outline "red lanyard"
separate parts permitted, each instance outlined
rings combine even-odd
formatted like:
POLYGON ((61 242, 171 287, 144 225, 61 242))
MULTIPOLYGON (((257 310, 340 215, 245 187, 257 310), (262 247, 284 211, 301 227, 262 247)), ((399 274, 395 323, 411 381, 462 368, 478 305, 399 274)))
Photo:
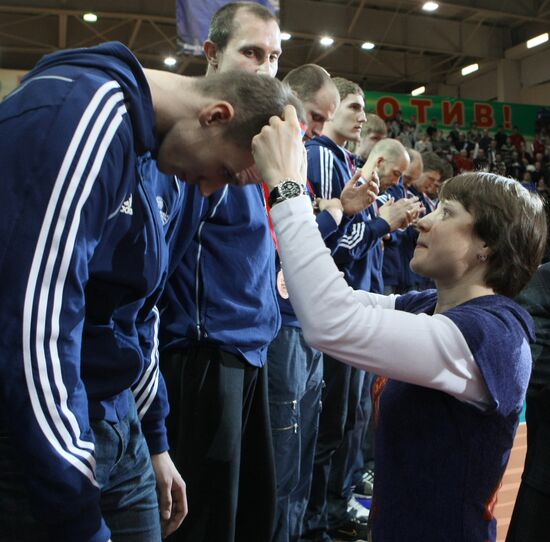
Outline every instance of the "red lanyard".
POLYGON ((273 225, 270 212, 269 199, 269 190, 265 182, 262 182, 262 184, 264 195, 265 206, 271 235, 275 245, 276 249, 278 253, 278 242, 275 234, 273 225))

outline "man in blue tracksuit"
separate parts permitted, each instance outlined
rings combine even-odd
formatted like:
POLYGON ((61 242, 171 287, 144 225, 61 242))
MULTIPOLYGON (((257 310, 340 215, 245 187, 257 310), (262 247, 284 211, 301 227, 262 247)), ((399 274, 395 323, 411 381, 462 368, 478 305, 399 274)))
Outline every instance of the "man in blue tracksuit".
POLYGON ((104 542, 111 538, 143 542, 161 541, 157 488, 165 534, 177 528, 186 512, 185 485, 170 460, 164 424, 167 408, 164 384, 159 377, 156 353, 158 312, 153 308, 164 284, 168 262, 167 239, 172 234, 176 215, 193 191, 172 176, 186 177, 207 193, 228 181, 225 171, 238 171, 251 165, 250 141, 253 133, 291 99, 283 87, 256 77, 219 76, 213 82, 143 69, 125 46, 111 43, 90 49, 64 51, 46 56, 0 106, 0 157, 4 190, 0 205, 0 278, 5 286, 0 292, 0 405, 0 540, 104 542), (259 99, 271 93, 272 100, 249 126, 239 124, 246 106, 237 96, 243 90, 259 99), (221 158, 212 147, 190 153, 192 145, 202 140, 232 152, 221 158), (233 125, 240 125, 241 134, 229 137, 233 125))
MULTIPOLYGON (((314 457, 319 421, 323 372, 321 352, 307 345, 287 293, 279 258, 277 258, 277 294, 282 320, 281 328, 269 347, 267 357, 269 404, 274 452, 277 487, 275 520, 272 542, 297 542, 301 535, 303 519, 311 487, 314 457)), ((304 140, 308 140, 321 133, 326 121, 330 121, 340 101, 338 92, 326 70, 317 65, 307 64, 290 71, 284 80, 301 100, 305 111, 304 140)), ((316 218, 323 239, 335 233, 344 216, 342 202, 336 198, 331 200, 316 199, 318 210, 316 218)))
MULTIPOLYGON (((403 293, 413 289, 425 289, 426 280, 415 273, 410 269, 409 263, 413 255, 418 234, 413 225, 403 230, 393 232, 390 237, 385 243, 383 266, 383 275, 386 293, 403 293)), ((409 149, 411 157, 411 164, 399 183, 391 187, 377 199, 381 204, 390 197, 397 201, 405 197, 417 197, 424 207, 426 214, 433 210, 433 205, 424 192, 424 185, 438 183, 444 173, 444 165, 439 157, 434 153, 427 153, 421 154, 416 151, 409 149)))
MULTIPOLYGON (((330 357, 324 355, 324 379, 326 384, 316 453, 312 487, 304 524, 304 538, 321 542, 330 540, 328 529, 336 530, 345 526, 347 515, 347 501, 351 494, 339 499, 338 518, 330 526, 327 498, 334 454, 344 440, 344 434, 352 430, 355 424, 357 408, 363 386, 364 371, 353 369, 330 357)), ((315 192, 323 198, 339 197, 344 186, 354 174, 354 157, 343 147, 346 142, 358 139, 365 119, 363 92, 357 85, 341 78, 333 78, 339 91, 341 102, 332 122, 326 125, 324 135, 313 139, 306 144, 308 156, 308 178, 315 192)), ((383 210, 383 217, 369 208, 359 213, 341 229, 325 239, 335 261, 349 285, 356 289, 370 290, 372 277, 370 253, 381 238, 403 220, 405 208, 390 205, 383 210)), ((359 535, 365 526, 352 525, 359 535)), ((339 472, 343 473, 347 470, 344 465, 339 465, 339 472)), ((348 461, 343 453, 340 462, 348 461)))
MULTIPOLYGON (((328 529, 327 491, 333 455, 342 442, 347 421, 355 411, 355 406, 348 407, 350 392, 351 368, 328 356, 324 356, 324 378, 326 385, 323 400, 310 497, 304 519, 303 538, 322 542, 330 540, 328 529)), ((339 78, 334 78, 340 97, 341 102, 332 122, 324 127, 328 134, 313 139, 306 144, 308 156, 308 178, 316 195, 326 199, 339 197, 345 185, 352 178, 354 171, 353 155, 343 148, 346 141, 358 139, 365 119, 363 93, 357 85, 339 78)), ((369 248, 367 238, 376 240, 390 230, 385 220, 371 221, 364 210, 344 226, 348 229, 336 232, 324 240, 331 250, 336 263, 344 273, 347 281, 355 287, 369 287, 370 277, 367 258, 363 257, 369 248)))
MULTIPOLYGON (((230 187, 208 198, 206 214, 187 252, 174 261, 175 270, 168 282, 162 304, 161 335, 161 367, 167 383, 171 412, 167 422, 169 438, 175 462, 185 478, 189 492, 189 515, 183 526, 171 539, 180 541, 207 542, 242 541, 269 542, 272 530, 275 494, 274 467, 267 397, 267 376, 264 368, 268 346, 280 327, 280 316, 275 289, 275 251, 269 227, 262 190, 259 186, 249 186, 242 189, 230 187)), ((279 27, 273 13, 261 6, 249 2, 225 5, 214 16, 204 48, 209 64, 206 80, 213 74, 230 70, 262 73, 267 80, 275 76, 281 51, 279 27)))

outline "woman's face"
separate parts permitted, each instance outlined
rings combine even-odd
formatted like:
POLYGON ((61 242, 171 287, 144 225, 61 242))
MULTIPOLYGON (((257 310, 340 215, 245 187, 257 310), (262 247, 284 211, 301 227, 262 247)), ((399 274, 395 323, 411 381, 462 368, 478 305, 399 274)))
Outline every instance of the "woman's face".
POLYGON ((439 283, 456 283, 468 275, 472 270, 480 265, 479 256, 488 254, 485 244, 474 232, 474 218, 458 201, 450 200, 442 200, 435 211, 419 220, 418 227, 420 231, 415 251, 411 263, 411 267, 415 272, 433 279, 439 283))

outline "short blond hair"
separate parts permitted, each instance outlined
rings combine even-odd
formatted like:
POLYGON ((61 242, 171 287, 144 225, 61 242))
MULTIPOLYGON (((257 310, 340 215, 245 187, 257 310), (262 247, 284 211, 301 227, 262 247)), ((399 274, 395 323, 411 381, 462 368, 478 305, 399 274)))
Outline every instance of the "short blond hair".
POLYGON ((384 138, 387 137, 387 128, 386 124, 382 118, 377 115, 369 112, 366 116, 366 121, 362 127, 361 136, 363 138, 367 136, 368 134, 375 133, 383 135, 384 138))
POLYGON ((360 86, 352 81, 341 77, 333 77, 332 81, 336 87, 342 101, 349 95, 352 94, 364 96, 364 93, 360 86))

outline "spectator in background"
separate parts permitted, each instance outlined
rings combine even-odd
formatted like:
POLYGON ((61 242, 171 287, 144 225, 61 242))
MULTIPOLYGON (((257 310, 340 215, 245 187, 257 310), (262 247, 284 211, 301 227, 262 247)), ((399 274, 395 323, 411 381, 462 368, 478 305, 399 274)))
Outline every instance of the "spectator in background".
POLYGON ((450 144, 447 138, 443 134, 442 130, 436 130, 433 134, 431 142, 432 142, 432 150, 439 156, 443 159, 445 159, 447 155, 450 151, 450 144))
POLYGON ((522 141, 522 142, 519 143, 519 149, 518 153, 521 160, 525 159, 530 164, 533 160, 533 156, 527 149, 526 143, 522 141))
POLYGON ((464 149, 467 149, 468 144, 466 139, 466 135, 463 131, 459 134, 457 148, 459 152, 464 149))
POLYGON ((432 209, 436 208, 439 202, 439 193, 442 183, 454 175, 453 166, 448 162, 442 159, 441 164, 441 175, 439 179, 433 183, 429 183, 426 187, 426 195, 430 202, 430 205, 432 209))
POLYGON ((541 180, 546 184, 548 184, 550 178, 548 169, 545 165, 540 162, 535 162, 534 167, 535 168, 532 174, 533 179, 536 184, 541 180))
POLYGON ((389 127, 389 133, 391 138, 395 138, 402 132, 403 128, 403 126, 399 119, 397 117, 392 119, 391 119, 389 127))
POLYGON ((512 145, 519 151, 522 151, 521 144, 525 145, 525 140, 523 136, 519 131, 517 126, 514 126, 512 131, 512 135, 510 136, 512 145))
POLYGON ((452 127, 452 128, 449 133, 449 134, 453 140, 454 144, 457 149, 459 149, 460 145, 460 135, 461 133, 459 125, 455 122, 452 127))
POLYGON ((540 133, 541 132, 537 132, 531 145, 531 147, 532 155, 535 156, 539 153, 544 154, 545 148, 545 144, 540 133))
POLYGON ((542 163, 544 165, 548 163, 548 156, 544 153, 546 152, 539 152, 533 155, 536 163, 537 161, 542 163))
POLYGON ((497 155, 499 155, 498 146, 498 145, 495 139, 492 139, 490 143, 488 153, 487 151, 487 156, 489 163, 492 169, 497 160, 497 155))
POLYGON ((499 148, 505 143, 508 136, 505 131, 505 130, 504 126, 500 126, 497 132, 494 137, 494 138, 496 142, 497 149, 501 149, 499 148))
POLYGON ((480 137, 478 126, 476 122, 472 121, 470 125, 470 128, 467 133, 467 140, 471 141, 475 143, 479 143, 480 137))
POLYGON ((446 159, 450 162, 452 162, 452 159, 454 155, 458 154, 459 151, 455 145, 455 141, 449 133, 446 138, 447 141, 448 151, 446 155, 446 159))
POLYGON ((468 150, 462 149, 459 153, 453 157, 453 163, 455 171, 458 174, 469 171, 473 171, 475 168, 473 160, 470 157, 468 150))
POLYGON ((490 168, 489 162, 486 156, 484 148, 479 147, 477 155, 474 159, 474 169, 477 171, 482 171, 489 172, 490 168))
POLYGON ((482 136, 479 141, 479 144, 480 148, 484 149, 484 150, 487 155, 490 146, 493 139, 490 135, 488 130, 484 128, 482 135, 482 136))
POLYGON ((429 138, 433 139, 434 136, 438 129, 438 121, 436 117, 433 117, 430 122, 430 125, 426 128, 426 132, 429 138))
POLYGON ((413 148, 415 143, 414 134, 414 129, 409 123, 405 122, 403 130, 397 138, 406 148, 413 148))
POLYGON ((525 167, 519 158, 519 154, 515 149, 512 153, 511 160, 507 167, 508 175, 517 180, 522 179, 524 171, 525 171, 525 167))
POLYGON ((521 183, 525 188, 531 192, 536 192, 536 186, 533 182, 531 174, 531 172, 527 170, 523 172, 523 176, 521 180, 521 183))
POLYGON ((464 142, 464 147, 469 153, 472 158, 476 156, 479 145, 476 139, 472 139, 470 136, 471 132, 468 132, 465 137, 464 142))
POLYGON ((432 150, 432 144, 426 132, 422 132, 420 139, 416 141, 414 148, 417 151, 421 153, 426 152, 431 152, 432 150))
POLYGON ((500 148, 500 152, 502 160, 506 163, 507 167, 511 163, 512 157, 512 152, 517 150, 515 146, 512 143, 511 137, 507 137, 504 144, 500 148))

